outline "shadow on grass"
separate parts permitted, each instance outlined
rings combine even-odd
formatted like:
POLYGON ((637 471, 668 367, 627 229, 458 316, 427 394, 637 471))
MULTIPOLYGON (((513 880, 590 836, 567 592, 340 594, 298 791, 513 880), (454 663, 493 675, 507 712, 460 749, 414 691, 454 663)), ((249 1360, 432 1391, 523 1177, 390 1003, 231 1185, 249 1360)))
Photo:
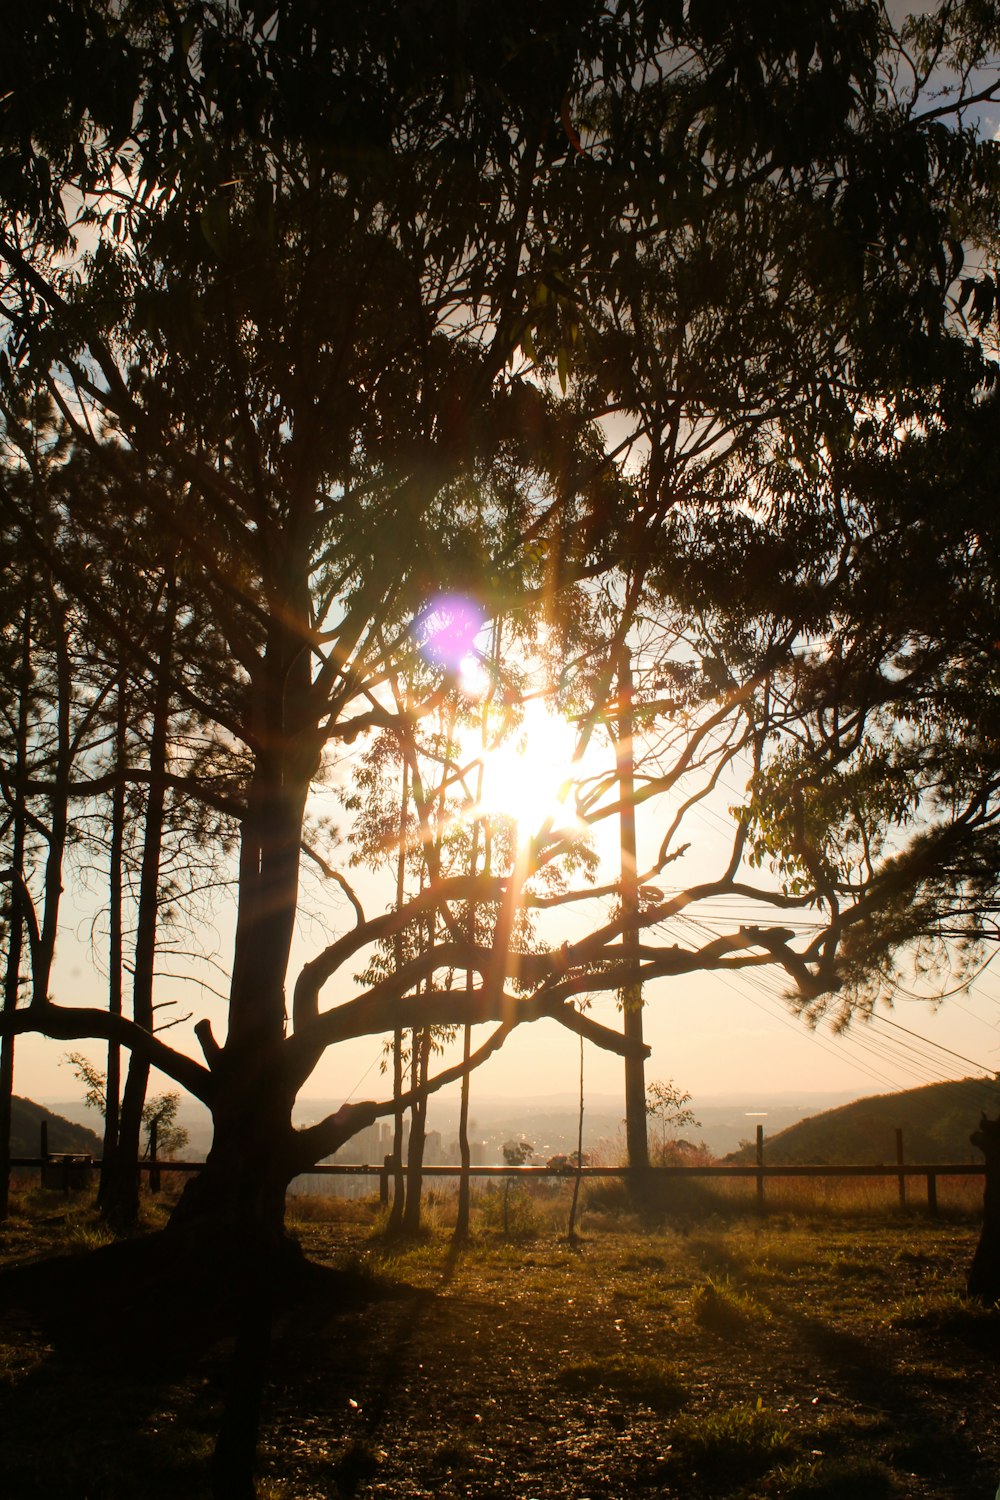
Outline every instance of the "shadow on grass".
POLYGON ((158 1234, 11 1269, 0 1274, 0 1320, 3 1342, 2 1382, 5 1425, 4 1500, 153 1500, 240 1500, 253 1495, 257 1437, 272 1357, 272 1330, 276 1321, 332 1322, 387 1296, 406 1297, 413 1289, 386 1286, 354 1266, 341 1270, 315 1266, 292 1254, 278 1269, 228 1255, 191 1257, 170 1235, 158 1234))
POLYGON ((983 1480, 983 1457, 974 1433, 965 1431, 955 1420, 956 1412, 950 1402, 944 1407, 930 1399, 926 1375, 907 1372, 905 1365, 882 1354, 870 1339, 834 1328, 822 1320, 771 1302, 772 1309, 796 1334, 801 1346, 811 1354, 819 1381, 829 1382, 873 1416, 885 1418, 883 1449, 892 1464, 934 1483, 947 1477, 955 1495, 980 1493, 983 1480))

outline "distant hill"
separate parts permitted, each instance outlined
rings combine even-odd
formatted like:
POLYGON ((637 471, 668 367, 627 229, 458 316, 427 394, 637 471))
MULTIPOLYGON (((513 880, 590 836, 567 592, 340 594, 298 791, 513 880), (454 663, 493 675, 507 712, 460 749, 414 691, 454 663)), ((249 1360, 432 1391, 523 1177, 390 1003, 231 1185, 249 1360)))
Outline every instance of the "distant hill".
MULTIPOLYGON (((968 1140, 984 1111, 993 1117, 1000 1113, 1000 1085, 988 1078, 973 1078, 930 1085, 887 1095, 870 1096, 805 1119, 765 1139, 765 1159, 768 1163, 869 1164, 895 1162, 895 1128, 902 1128, 905 1159, 910 1162, 982 1162, 982 1156, 968 1140)), ((752 1161, 755 1147, 748 1144, 725 1159, 732 1162, 752 1161)))
POLYGON ((102 1151, 102 1141, 92 1130, 63 1118, 31 1100, 15 1096, 12 1101, 11 1155, 17 1157, 38 1157, 40 1148, 40 1123, 44 1118, 48 1123, 48 1146, 51 1153, 71 1152, 87 1153, 100 1158, 102 1151))

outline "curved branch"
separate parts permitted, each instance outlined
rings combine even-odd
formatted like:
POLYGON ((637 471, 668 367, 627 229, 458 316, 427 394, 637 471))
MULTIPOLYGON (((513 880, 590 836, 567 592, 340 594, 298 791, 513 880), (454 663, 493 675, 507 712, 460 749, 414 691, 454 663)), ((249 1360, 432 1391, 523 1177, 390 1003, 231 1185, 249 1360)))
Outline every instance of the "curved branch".
POLYGON ((354 889, 341 872, 332 867, 311 845, 304 841, 301 846, 302 850, 317 866, 325 878, 332 880, 339 885, 348 898, 356 914, 358 928, 363 926, 367 920, 361 903, 354 889))
POLYGON ((324 1051, 333 1044, 356 1037, 425 1026, 468 1026, 497 1022, 508 1029, 548 1017, 605 1050, 623 1057, 647 1056, 650 1049, 625 1037, 622 1033, 581 1013, 567 1001, 573 996, 598 988, 621 988, 620 974, 611 984, 603 984, 603 976, 584 974, 559 984, 556 989, 541 990, 522 998, 486 985, 471 991, 440 990, 400 996, 396 987, 358 997, 317 1018, 308 1028, 289 1039, 290 1074, 300 1085, 310 1075, 324 1051))
POLYGON ((296 1133, 293 1157, 299 1171, 304 1171, 324 1157, 332 1154, 358 1131, 373 1123, 376 1118, 394 1114, 397 1110, 409 1108, 416 1101, 471 1072, 501 1047, 512 1029, 510 1025, 502 1024, 491 1035, 467 1060, 444 1070, 420 1088, 393 1100, 342 1105, 337 1112, 314 1126, 296 1133))
POLYGON ((0 869, 0 880, 16 884, 20 892, 24 905, 24 918, 28 931, 30 956, 33 969, 37 968, 41 946, 41 940, 37 914, 32 895, 21 871, 13 868, 0 869))
POLYGON ((479 875, 441 881, 428 888, 408 904, 357 926, 304 965, 295 983, 292 1008, 293 1026, 296 1033, 308 1027, 317 1019, 320 990, 342 964, 362 948, 392 936, 416 918, 448 902, 482 901, 496 898, 503 885, 497 878, 479 875))
POLYGON ((215 1083, 207 1069, 185 1054, 176 1051, 130 1020, 102 1009, 87 1007, 59 1006, 48 1000, 33 1003, 25 1008, 0 1014, 0 1035, 38 1034, 58 1040, 96 1039, 115 1042, 136 1053, 211 1108, 215 1095, 215 1083))

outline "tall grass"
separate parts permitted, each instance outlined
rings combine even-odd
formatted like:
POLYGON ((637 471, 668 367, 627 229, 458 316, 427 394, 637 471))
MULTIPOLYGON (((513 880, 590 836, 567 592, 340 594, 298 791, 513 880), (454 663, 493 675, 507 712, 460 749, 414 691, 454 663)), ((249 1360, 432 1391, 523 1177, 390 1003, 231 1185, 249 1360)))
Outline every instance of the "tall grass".
MULTIPOLYGON (((900 1206, 896 1175, 880 1177, 774 1177, 765 1180, 764 1211, 794 1215, 827 1215, 838 1218, 866 1217, 899 1214, 900 1206)), ((670 1177, 652 1180, 643 1206, 647 1215, 695 1222, 714 1217, 727 1220, 759 1214, 755 1178, 670 1177)), ((940 1217, 961 1220, 979 1219, 982 1209, 983 1182, 978 1176, 937 1176, 937 1210, 940 1217)), ((634 1211, 635 1204, 627 1184, 621 1179, 591 1179, 583 1201, 592 1218, 609 1218, 634 1211)), ((927 1211, 926 1182, 922 1177, 907 1178, 905 1210, 919 1213, 927 1211)))
MULTIPOLYGON (((687 1226, 714 1221, 733 1223, 760 1217, 755 1179, 713 1179, 701 1177, 653 1178, 639 1196, 624 1178, 585 1178, 579 1226, 582 1233, 623 1232, 661 1223, 687 1226)), ((896 1176, 869 1178, 776 1177, 765 1181, 764 1215, 839 1220, 924 1216, 927 1212, 926 1181, 920 1177, 907 1179, 906 1208, 900 1209, 896 1176)), ((506 1229, 503 1209, 504 1189, 500 1181, 472 1179, 472 1229, 482 1237, 514 1240, 567 1232, 573 1177, 549 1180, 535 1178, 512 1183, 507 1198, 506 1229)), ((325 1194, 293 1194, 289 1199, 289 1222, 378 1223, 380 1212, 377 1195, 351 1199, 325 1194)), ((958 1222, 978 1222, 982 1211, 982 1178, 937 1176, 937 1211, 941 1219, 958 1222)), ((424 1197, 424 1222, 429 1231, 449 1232, 455 1223, 456 1183, 439 1179, 424 1197)))

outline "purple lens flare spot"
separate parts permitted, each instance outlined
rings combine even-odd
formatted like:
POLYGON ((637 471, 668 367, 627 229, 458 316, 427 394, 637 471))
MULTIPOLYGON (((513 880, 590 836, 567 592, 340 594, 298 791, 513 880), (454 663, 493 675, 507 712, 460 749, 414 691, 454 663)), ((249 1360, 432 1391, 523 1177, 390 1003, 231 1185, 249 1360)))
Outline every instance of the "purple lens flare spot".
POLYGON ((414 640, 426 662, 458 673, 465 658, 475 654, 475 639, 484 624, 485 613, 480 605, 463 595, 442 595, 432 600, 415 619, 413 627, 414 640))

